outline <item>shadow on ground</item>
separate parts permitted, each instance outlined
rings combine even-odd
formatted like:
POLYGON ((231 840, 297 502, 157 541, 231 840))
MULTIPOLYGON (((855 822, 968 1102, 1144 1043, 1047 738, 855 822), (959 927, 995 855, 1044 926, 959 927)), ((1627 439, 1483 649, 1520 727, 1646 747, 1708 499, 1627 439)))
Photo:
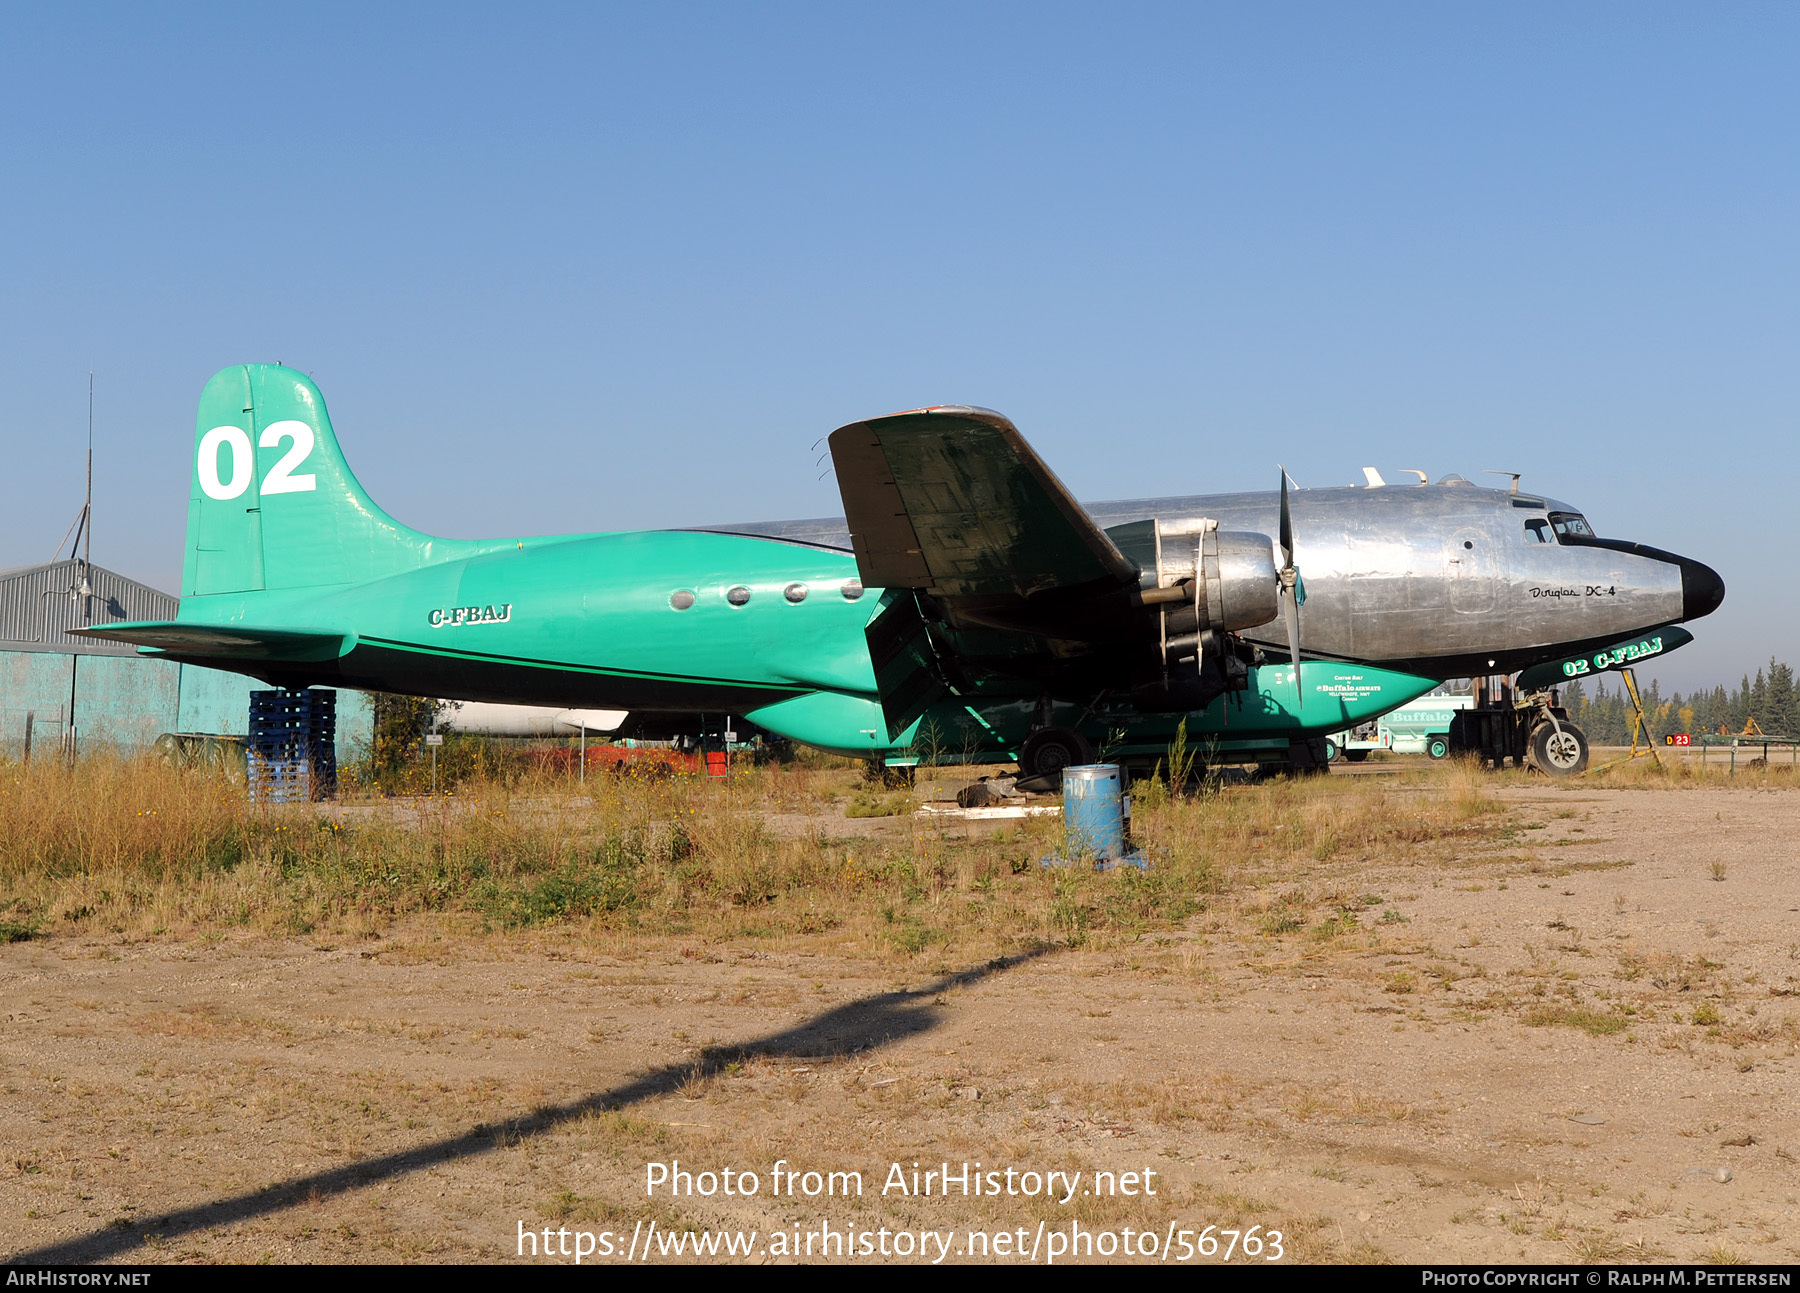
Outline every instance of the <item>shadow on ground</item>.
POLYGON ((292 1206, 405 1176, 448 1160, 476 1157, 544 1133, 590 1113, 621 1109, 721 1071, 729 1063, 759 1056, 816 1056, 853 1053, 925 1033, 939 1026, 936 998, 951 988, 970 985, 1054 950, 1041 948, 1015 956, 999 958, 967 971, 938 978, 922 988, 860 998, 786 1030, 730 1047, 711 1048, 692 1061, 663 1067, 621 1085, 501 1123, 480 1124, 459 1135, 409 1149, 278 1183, 264 1189, 138 1220, 128 1231, 111 1227, 6 1258, 7 1264, 60 1264, 89 1263, 118 1257, 141 1247, 154 1235, 160 1243, 188 1234, 278 1212, 292 1206))

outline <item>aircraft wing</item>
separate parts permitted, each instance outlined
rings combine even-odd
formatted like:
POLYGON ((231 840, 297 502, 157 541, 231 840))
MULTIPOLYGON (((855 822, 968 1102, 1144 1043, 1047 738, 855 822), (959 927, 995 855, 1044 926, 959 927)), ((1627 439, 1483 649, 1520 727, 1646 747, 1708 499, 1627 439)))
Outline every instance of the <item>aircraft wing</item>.
POLYGON ((1126 678, 1116 660, 1120 633, 1129 630, 1141 570, 1092 519, 1004 415, 969 406, 940 406, 853 423, 832 433, 830 446, 862 582, 888 591, 866 632, 890 735, 897 734, 941 697, 974 697, 1001 674, 1034 694, 1081 673, 1086 691, 1126 678))
POLYGON ((917 589, 939 599, 1022 600, 1053 591, 1085 589, 1108 591, 1137 583, 1138 572, 1002 414, 969 406, 941 406, 852 423, 832 433, 829 443, 862 580, 869 586, 917 589))
POLYGON ((212 625, 174 621, 122 622, 69 630, 74 635, 132 644, 154 652, 187 657, 212 657, 231 660, 274 660, 312 663, 337 659, 348 652, 356 640, 353 634, 312 629, 267 628, 239 625, 212 625))

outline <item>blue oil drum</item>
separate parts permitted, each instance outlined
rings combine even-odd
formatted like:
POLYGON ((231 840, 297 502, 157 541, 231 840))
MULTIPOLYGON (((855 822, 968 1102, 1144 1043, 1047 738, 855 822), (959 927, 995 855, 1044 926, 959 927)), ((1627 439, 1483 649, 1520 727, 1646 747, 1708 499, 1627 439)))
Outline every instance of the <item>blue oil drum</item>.
POLYGON ((1126 852, 1121 770, 1119 766, 1110 764, 1068 766, 1063 773, 1064 818, 1066 851, 1069 859, 1090 858, 1103 861, 1122 858, 1126 852))

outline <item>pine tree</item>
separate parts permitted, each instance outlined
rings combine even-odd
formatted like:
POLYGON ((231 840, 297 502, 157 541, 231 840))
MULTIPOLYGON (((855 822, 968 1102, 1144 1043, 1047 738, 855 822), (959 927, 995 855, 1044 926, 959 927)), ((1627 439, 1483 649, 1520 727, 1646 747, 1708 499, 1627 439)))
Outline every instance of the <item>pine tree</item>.
POLYGON ((1796 728, 1794 709, 1794 677, 1792 669, 1772 656, 1768 665, 1764 712, 1767 717, 1761 720, 1765 731, 1783 734, 1793 734, 1796 728))

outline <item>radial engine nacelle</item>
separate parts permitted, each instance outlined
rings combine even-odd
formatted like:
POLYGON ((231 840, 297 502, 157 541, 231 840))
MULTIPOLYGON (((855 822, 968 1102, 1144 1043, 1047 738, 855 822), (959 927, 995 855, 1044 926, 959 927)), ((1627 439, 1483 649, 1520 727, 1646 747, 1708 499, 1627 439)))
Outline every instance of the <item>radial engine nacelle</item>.
POLYGON ((1266 623, 1278 613, 1276 571, 1270 537, 1255 533, 1220 531, 1216 521, 1208 518, 1156 519, 1151 523, 1154 551, 1140 578, 1143 602, 1163 605, 1166 625, 1172 633, 1190 633, 1209 629, 1230 631, 1266 623))

